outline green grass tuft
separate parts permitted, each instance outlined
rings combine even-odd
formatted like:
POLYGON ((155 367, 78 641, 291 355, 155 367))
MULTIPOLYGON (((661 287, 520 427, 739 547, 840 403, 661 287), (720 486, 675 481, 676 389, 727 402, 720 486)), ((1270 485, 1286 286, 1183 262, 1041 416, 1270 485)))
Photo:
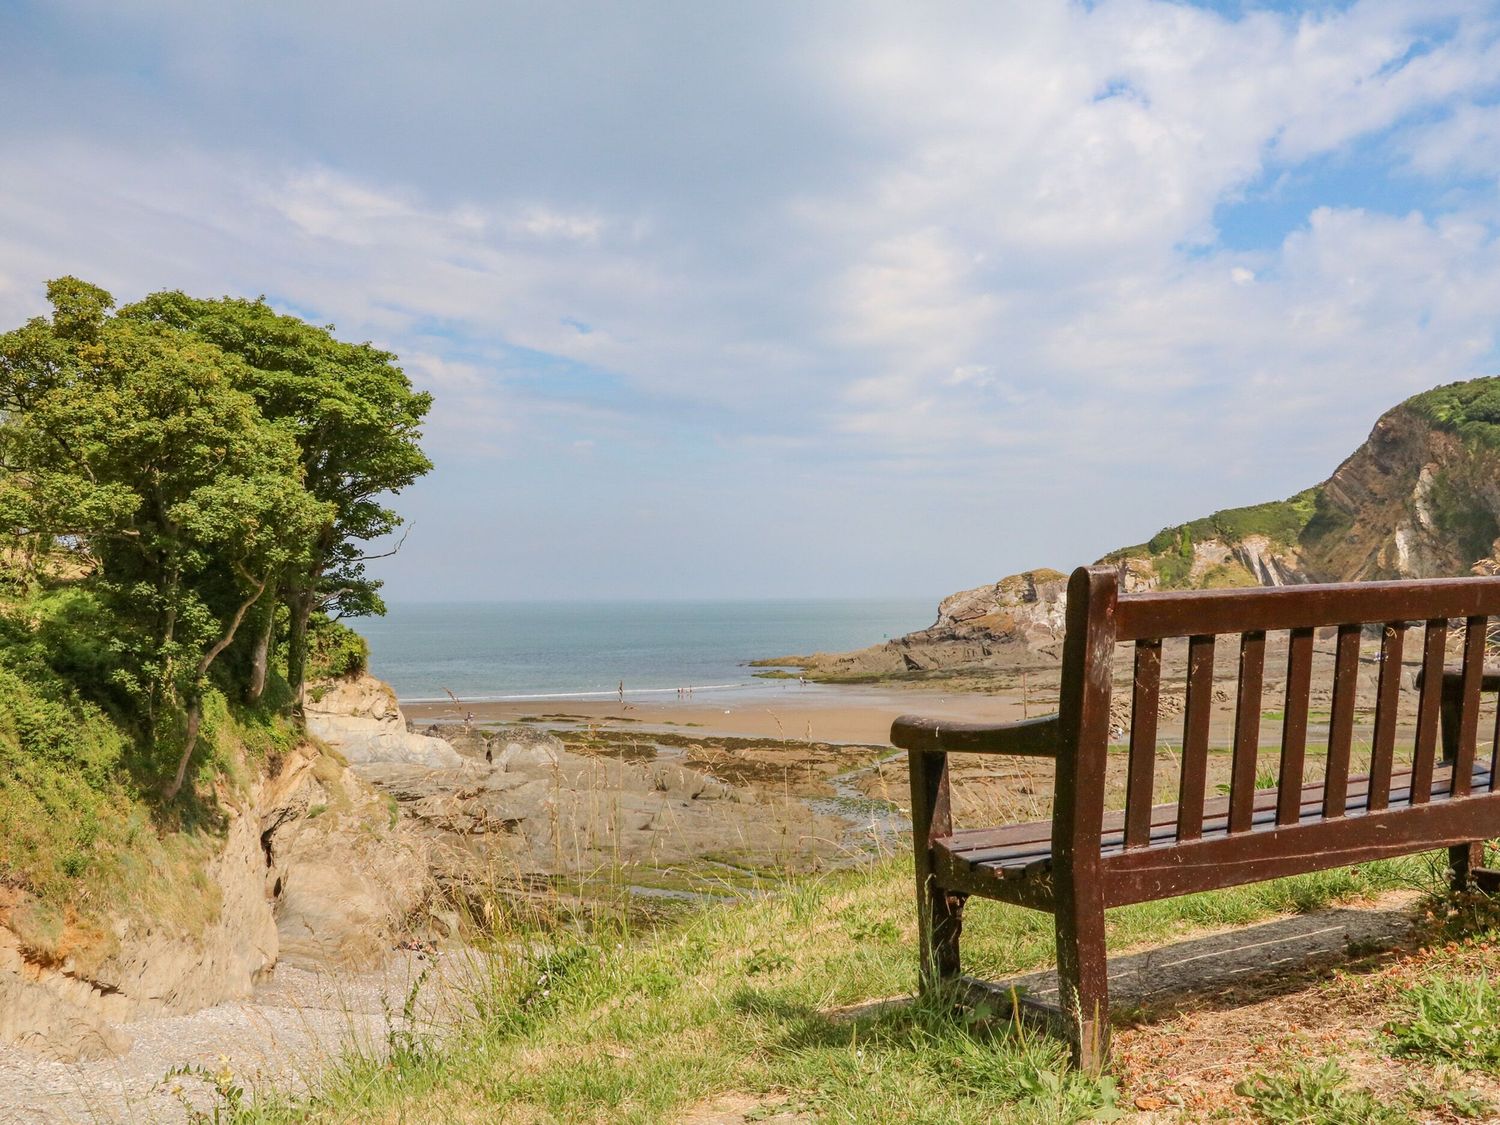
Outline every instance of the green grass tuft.
POLYGON ((1500 987, 1484 975, 1473 979, 1441 978, 1412 987, 1403 997, 1404 1016, 1388 1024, 1386 1032, 1392 1054, 1419 1058, 1432 1062, 1445 1062, 1462 1069, 1500 1075, 1500 987))
POLYGON ((1348 1073, 1332 1059, 1317 1063, 1298 1063, 1280 1074, 1254 1074, 1236 1086, 1236 1092, 1249 1099, 1258 1117, 1270 1125, 1415 1125, 1414 1118, 1403 1108, 1384 1104, 1368 1091, 1350 1087, 1348 1073))

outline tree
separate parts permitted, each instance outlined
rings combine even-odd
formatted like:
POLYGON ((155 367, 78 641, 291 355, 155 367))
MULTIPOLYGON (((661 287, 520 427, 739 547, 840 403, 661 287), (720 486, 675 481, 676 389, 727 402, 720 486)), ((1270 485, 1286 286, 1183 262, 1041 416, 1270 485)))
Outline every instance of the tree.
MULTIPOLYGON (((194 299, 180 292, 162 292, 122 309, 121 317, 189 332, 242 361, 241 384, 255 399, 265 417, 287 427, 296 442, 308 492, 327 507, 328 516, 311 537, 303 563, 285 570, 276 596, 288 609, 288 680, 299 711, 306 673, 308 625, 314 611, 325 610, 337 617, 385 612, 376 581, 365 572, 366 544, 398 530, 403 521, 382 499, 403 489, 432 467, 418 443, 432 396, 415 391, 391 354, 367 344, 350 344, 334 339, 332 327, 315 327, 295 317, 278 314, 262 299, 194 299)), ((252 664, 251 695, 259 694, 275 622, 274 605, 260 609, 252 664)))
POLYGON ((267 418, 248 388, 254 381, 243 361, 198 336, 145 320, 108 315, 114 303, 107 292, 72 278, 62 278, 47 287, 54 315, 0 336, 0 513, 11 541, 29 543, 33 560, 63 549, 111 615, 117 661, 110 681, 134 701, 153 744, 177 746, 177 759, 165 795, 176 796, 196 745, 206 678, 255 605, 286 573, 305 573, 318 534, 334 517, 332 505, 309 493, 293 425, 267 418), (164 711, 180 721, 175 738, 165 736, 164 711))

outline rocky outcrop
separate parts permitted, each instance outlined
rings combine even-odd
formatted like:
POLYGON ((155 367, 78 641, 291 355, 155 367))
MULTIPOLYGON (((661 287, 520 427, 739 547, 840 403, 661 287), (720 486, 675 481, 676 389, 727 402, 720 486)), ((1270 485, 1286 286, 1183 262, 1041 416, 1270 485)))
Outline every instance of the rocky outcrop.
MULTIPOLYGON (((1380 417, 1367 440, 1323 483, 1286 501, 1228 510, 1159 532, 1149 542, 1110 553, 1099 561, 1119 568, 1123 592, 1429 577, 1500 573, 1500 377, 1439 388, 1409 400, 1380 417)), ((1065 576, 1046 570, 1026 572, 944 598, 933 627, 853 653, 781 658, 757 663, 800 667, 817 680, 857 680, 969 668, 1019 667, 1035 657, 1056 657, 1065 606, 1065 576)))
POLYGON ((461 757, 444 740, 410 732, 393 692, 388 685, 367 674, 349 679, 326 681, 315 686, 305 706, 308 733, 336 747, 341 755, 352 764, 395 762, 433 768, 454 768, 461 764, 461 757))
POLYGON ((287 779, 262 832, 267 890, 272 901, 281 959, 294 964, 361 966, 374 963, 390 946, 409 918, 430 896, 432 885, 425 842, 402 821, 393 802, 328 754, 303 759, 302 776, 287 779))
POLYGON ((859 682, 932 672, 949 668, 1018 667, 1026 664, 1033 653, 1045 652, 1062 637, 1066 576, 1051 569, 1039 569, 951 595, 940 603, 937 620, 932 627, 849 653, 783 657, 754 661, 756 666, 799 667, 818 680, 845 682, 859 682))
POLYGON ((136 914, 117 917, 105 934, 86 935, 59 958, 38 963, 4 920, 25 906, 24 893, 12 890, 0 908, 0 1041, 15 1042, 60 1061, 107 1056, 130 1046, 129 1021, 157 1014, 178 1014, 250 995, 255 983, 282 959, 325 962, 366 960, 391 945, 392 937, 430 891, 423 843, 395 819, 390 803, 317 746, 306 743, 288 756, 275 776, 258 779, 243 793, 219 793, 219 807, 227 823, 221 845, 204 870, 203 893, 217 899, 206 923, 196 927, 164 916, 136 914))

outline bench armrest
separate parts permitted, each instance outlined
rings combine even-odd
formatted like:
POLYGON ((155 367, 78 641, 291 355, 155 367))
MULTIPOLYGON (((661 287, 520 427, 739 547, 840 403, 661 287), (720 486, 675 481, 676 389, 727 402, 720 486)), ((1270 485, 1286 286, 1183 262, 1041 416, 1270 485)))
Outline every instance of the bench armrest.
MULTIPOLYGON (((1458 665, 1449 665, 1444 668, 1442 677, 1444 694, 1461 692, 1464 669, 1458 665)), ((1486 692, 1500 690, 1500 668, 1485 667, 1481 679, 1481 691, 1486 692)), ((1415 685, 1420 690, 1425 679, 1425 669, 1420 669, 1415 677, 1415 685)))
POLYGON ((1057 715, 1002 724, 960 722, 904 715, 893 721, 890 738, 894 745, 912 751, 982 753, 1021 756, 1055 757, 1057 749, 1059 719, 1057 715))

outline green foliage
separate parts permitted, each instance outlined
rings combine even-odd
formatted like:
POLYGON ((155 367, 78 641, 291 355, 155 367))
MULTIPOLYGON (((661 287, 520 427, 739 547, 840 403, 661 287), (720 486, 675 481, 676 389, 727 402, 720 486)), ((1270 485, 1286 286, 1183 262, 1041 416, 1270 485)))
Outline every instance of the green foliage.
POLYGON ((119 775, 128 753, 128 741, 102 711, 83 700, 61 681, 16 664, 14 650, 0 648, 0 868, 9 878, 51 900, 61 898, 72 881, 94 873, 110 843, 119 843, 131 829, 110 813, 113 802, 128 803, 125 783, 119 775))
MULTIPOLYGON (((45 595, 32 602, 9 605, 0 612, 0 872, 25 897, 10 919, 32 956, 48 961, 66 940, 75 957, 108 947, 108 934, 97 927, 99 917, 150 917, 154 926, 195 934, 218 914, 219 894, 206 878, 204 862, 220 845, 223 821, 214 808, 188 800, 167 809, 160 807, 156 767, 128 724, 51 665, 50 641, 38 641, 58 603, 74 599, 45 595)), ((296 736, 285 719, 230 714, 221 695, 210 693, 206 703, 205 740, 213 749, 199 764, 204 772, 228 773, 253 739, 290 745, 296 736)), ((80 651, 87 638, 68 634, 80 651)))
POLYGON ((1299 1062, 1280 1075, 1254 1074, 1237 1085, 1236 1092, 1250 1099, 1257 1115, 1270 1125, 1414 1125, 1414 1119, 1404 1109, 1385 1104, 1369 1091, 1349 1087, 1349 1074, 1332 1059, 1318 1064, 1299 1062))
POLYGON ((358 676, 366 670, 368 663, 368 644, 363 636, 343 624, 319 613, 311 618, 308 636, 308 670, 310 679, 345 678, 358 676))
POLYGON ((1207 517, 1185 524, 1163 529, 1145 545, 1151 555, 1164 555, 1173 552, 1190 559, 1194 542, 1217 538, 1233 543, 1251 536, 1264 536, 1276 544, 1293 544, 1316 513, 1320 491, 1315 488, 1297 494, 1289 499, 1218 511, 1207 517))
MULTIPOLYGON (((1145 544, 1111 553, 1107 559, 1148 556, 1155 568, 1160 586, 1169 589, 1187 587, 1195 556, 1194 545, 1214 538, 1233 545, 1253 536, 1265 536, 1273 545, 1295 544, 1309 529, 1326 505, 1318 488, 1306 490, 1286 500, 1218 511, 1207 517, 1163 529, 1145 544)), ((1254 577, 1237 564, 1212 569, 1204 575, 1203 585, 1212 588, 1250 584, 1254 577)))
POLYGON ((281 569, 303 561, 328 510, 304 489, 297 449, 288 428, 265 418, 246 389, 244 365, 215 346, 163 327, 107 316, 108 295, 69 278, 53 284, 54 316, 0 336, 0 399, 7 407, 0 435, 6 471, 0 478, 0 505, 7 540, 74 555, 85 572, 77 581, 113 619, 110 634, 121 648, 111 680, 135 699, 141 717, 151 723, 160 704, 198 694, 201 677, 233 634, 244 611, 281 569))
POLYGON ((1406 405, 1440 428, 1457 433, 1466 440, 1491 448, 1500 448, 1500 377, 1488 377, 1438 387, 1413 397, 1406 405))
POLYGON ((377 582, 366 575, 363 544, 396 531, 402 520, 381 498, 406 487, 432 467, 418 445, 421 424, 431 404, 431 396, 414 391, 392 355, 366 344, 350 344, 335 339, 331 330, 274 312, 264 300, 195 299, 178 292, 163 292, 123 309, 121 316, 144 324, 163 325, 210 343, 241 363, 240 386, 253 396, 265 418, 285 428, 297 446, 306 492, 326 506, 322 524, 309 541, 307 557, 285 571, 280 592, 291 612, 288 680, 299 693, 309 655, 305 635, 313 612, 321 610, 340 616, 384 613, 377 582))
POLYGON ((155 761, 151 769, 169 800, 182 786, 200 736, 212 746, 229 722, 216 691, 259 707, 264 699, 296 703, 310 651, 318 669, 349 675, 365 666, 364 642, 324 618, 325 608, 340 614, 384 611, 358 544, 393 531, 401 521, 382 501, 431 467, 417 443, 430 398, 414 392, 390 353, 334 339, 331 330, 274 313, 264 301, 202 301, 166 292, 114 313, 111 295, 73 277, 49 284, 52 314, 0 335, 0 545, 8 564, 3 587, 27 605, 28 620, 8 625, 11 642, 113 716, 155 761), (269 658, 285 653, 286 677, 274 675, 269 658))
POLYGON ((1387 1026, 1386 1031, 1392 1053, 1449 1063, 1462 1069, 1500 1075, 1500 987, 1484 975, 1473 979, 1438 978, 1413 987, 1402 996, 1404 1015, 1387 1026))
MULTIPOLYGON (((1435 476, 1429 496, 1434 523, 1457 544, 1463 564, 1468 565, 1490 554, 1495 539, 1500 536, 1500 521, 1478 494, 1455 481, 1447 471, 1435 476)), ((1495 393, 1500 397, 1500 388, 1495 393)))

